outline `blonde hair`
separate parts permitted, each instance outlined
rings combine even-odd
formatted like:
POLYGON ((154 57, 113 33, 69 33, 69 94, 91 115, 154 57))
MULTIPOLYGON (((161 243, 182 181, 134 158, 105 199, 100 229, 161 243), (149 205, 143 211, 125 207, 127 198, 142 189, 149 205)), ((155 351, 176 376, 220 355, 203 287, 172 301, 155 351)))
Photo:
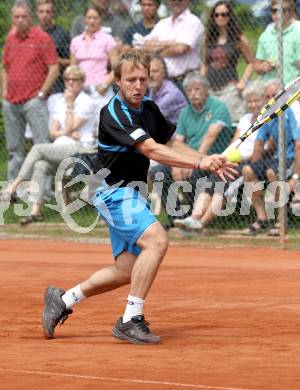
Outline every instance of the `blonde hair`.
POLYGON ((40 5, 41 6, 49 4, 53 6, 53 10, 54 8, 54 4, 53 0, 36 0, 35 5, 37 9, 40 5))
POLYGON ((148 70, 148 76, 150 73, 150 69, 151 55, 146 52, 146 51, 134 49, 128 49, 130 50, 123 51, 117 58, 113 65, 113 69, 116 79, 120 79, 121 77, 122 71, 122 67, 123 63, 127 62, 131 63, 133 67, 141 68, 142 67, 148 70))
POLYGON ((79 67, 80 66, 74 65, 69 65, 65 70, 63 74, 64 78, 70 75, 71 74, 73 74, 80 78, 84 81, 85 81, 85 75, 86 77, 84 70, 79 67))

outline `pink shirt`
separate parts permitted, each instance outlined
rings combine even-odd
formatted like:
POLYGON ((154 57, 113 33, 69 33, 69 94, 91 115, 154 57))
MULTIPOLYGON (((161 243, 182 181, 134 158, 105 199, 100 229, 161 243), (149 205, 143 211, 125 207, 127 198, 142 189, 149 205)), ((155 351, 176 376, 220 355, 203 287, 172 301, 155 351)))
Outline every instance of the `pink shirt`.
POLYGON ((102 84, 105 80, 108 74, 107 68, 109 59, 109 51, 117 45, 113 37, 101 29, 92 35, 92 39, 88 39, 85 32, 72 39, 70 48, 71 52, 76 58, 78 66, 84 70, 86 74, 85 86, 89 86, 93 85, 102 84))

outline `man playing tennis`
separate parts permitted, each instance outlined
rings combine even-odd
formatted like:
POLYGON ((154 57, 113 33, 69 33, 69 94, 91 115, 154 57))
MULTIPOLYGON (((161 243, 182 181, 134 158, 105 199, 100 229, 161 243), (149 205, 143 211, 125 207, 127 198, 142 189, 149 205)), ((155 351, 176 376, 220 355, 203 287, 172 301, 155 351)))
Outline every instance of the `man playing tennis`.
POLYGON ((168 248, 168 238, 166 232, 147 206, 147 201, 137 188, 146 185, 150 158, 162 164, 193 169, 209 170, 218 174, 222 179, 233 178, 236 174, 236 164, 228 163, 225 157, 218 155, 203 156, 173 138, 175 126, 166 120, 154 102, 144 96, 147 88, 151 57, 142 51, 133 49, 122 54, 114 65, 114 73, 119 92, 101 111, 100 118, 98 144, 98 159, 95 165, 96 172, 106 169, 111 173, 98 185, 93 200, 94 205, 109 225, 112 249, 115 262, 112 266, 99 270, 88 279, 67 291, 54 287, 48 287, 45 292, 45 305, 42 317, 44 335, 48 339, 53 338, 56 325, 65 321, 73 306, 86 298, 109 291, 130 283, 130 289, 126 308, 123 316, 118 319, 112 333, 114 337, 136 344, 155 344, 160 342, 161 338, 151 332, 143 314, 143 308, 146 297, 168 248))

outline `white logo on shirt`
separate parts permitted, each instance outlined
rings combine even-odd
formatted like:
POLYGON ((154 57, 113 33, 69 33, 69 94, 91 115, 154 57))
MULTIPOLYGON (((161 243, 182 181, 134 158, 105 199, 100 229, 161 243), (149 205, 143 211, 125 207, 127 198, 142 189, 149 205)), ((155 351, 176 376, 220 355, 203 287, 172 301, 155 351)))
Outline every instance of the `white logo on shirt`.
POLYGON ((137 129, 130 134, 131 137, 135 140, 136 140, 142 136, 146 134, 144 130, 140 128, 137 129))

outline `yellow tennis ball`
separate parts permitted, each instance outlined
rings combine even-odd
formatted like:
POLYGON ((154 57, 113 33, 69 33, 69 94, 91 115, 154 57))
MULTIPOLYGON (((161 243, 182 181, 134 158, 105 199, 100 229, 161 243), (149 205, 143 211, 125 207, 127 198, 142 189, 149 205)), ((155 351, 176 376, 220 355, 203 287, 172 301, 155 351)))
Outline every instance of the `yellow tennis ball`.
POLYGON ((227 152, 226 157, 229 162, 235 163, 239 163, 243 160, 242 159, 241 153, 239 149, 231 149, 227 152))

